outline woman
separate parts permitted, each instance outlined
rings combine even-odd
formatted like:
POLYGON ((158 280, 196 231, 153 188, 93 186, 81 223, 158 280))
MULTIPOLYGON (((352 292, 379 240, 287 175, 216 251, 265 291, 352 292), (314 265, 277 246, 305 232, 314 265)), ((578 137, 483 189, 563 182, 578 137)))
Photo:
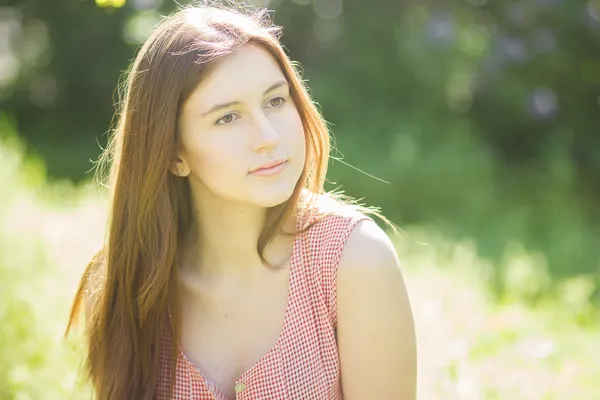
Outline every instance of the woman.
POLYGON ((366 214, 370 211, 323 191, 329 148, 328 129, 278 40, 279 30, 271 24, 266 13, 203 6, 181 10, 162 21, 141 49, 129 72, 117 129, 101 161, 111 162, 111 205, 106 244, 84 271, 68 326, 76 320, 82 299, 85 305, 87 342, 86 370, 98 399, 391 399, 415 398, 416 358, 413 321, 397 257, 388 237, 366 214))

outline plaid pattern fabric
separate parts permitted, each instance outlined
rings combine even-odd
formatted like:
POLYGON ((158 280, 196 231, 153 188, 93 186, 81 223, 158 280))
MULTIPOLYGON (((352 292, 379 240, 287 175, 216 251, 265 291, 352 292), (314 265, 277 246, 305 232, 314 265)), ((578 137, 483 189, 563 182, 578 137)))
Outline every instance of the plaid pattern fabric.
MULTIPOLYGON (((287 307, 282 331, 274 347, 235 381, 236 400, 282 400, 286 399, 319 400, 342 400, 336 333, 336 294, 337 266, 345 241, 358 221, 369 218, 345 206, 339 206, 333 213, 329 213, 303 234, 296 237, 293 247, 287 307)), ((176 367, 174 392, 167 397, 165 387, 159 378, 158 398, 176 400, 228 400, 222 389, 205 378, 201 370, 194 365, 180 349, 176 367)), ((161 351, 161 365, 166 366, 171 348, 170 333, 163 336, 161 351)), ((324 215, 322 208, 317 208, 316 212, 304 213, 304 217, 298 219, 298 227, 324 215)))

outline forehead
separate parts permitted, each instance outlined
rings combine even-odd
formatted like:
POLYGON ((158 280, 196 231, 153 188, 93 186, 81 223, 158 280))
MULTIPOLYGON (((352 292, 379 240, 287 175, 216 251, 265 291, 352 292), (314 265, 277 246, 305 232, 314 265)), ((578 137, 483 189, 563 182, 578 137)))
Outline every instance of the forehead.
POLYGON ((285 80, 285 76, 272 54, 267 50, 259 45, 245 45, 245 46, 222 58, 211 68, 211 72, 201 81, 191 95, 188 102, 200 107, 209 107, 217 103, 233 101, 243 101, 248 98, 255 98, 262 95, 269 86, 280 80, 285 80))

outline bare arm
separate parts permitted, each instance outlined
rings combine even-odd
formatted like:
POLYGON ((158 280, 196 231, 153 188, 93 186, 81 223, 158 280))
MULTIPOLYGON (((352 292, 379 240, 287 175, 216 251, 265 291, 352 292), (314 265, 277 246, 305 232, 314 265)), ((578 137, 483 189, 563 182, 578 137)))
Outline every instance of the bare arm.
POLYGON ((345 400, 367 400, 375 398, 390 400, 414 400, 416 396, 416 343, 413 318, 410 305, 395 249, 384 231, 371 221, 365 220, 359 223, 346 242, 338 268, 337 306, 338 320, 338 344, 341 368, 341 380, 345 400))

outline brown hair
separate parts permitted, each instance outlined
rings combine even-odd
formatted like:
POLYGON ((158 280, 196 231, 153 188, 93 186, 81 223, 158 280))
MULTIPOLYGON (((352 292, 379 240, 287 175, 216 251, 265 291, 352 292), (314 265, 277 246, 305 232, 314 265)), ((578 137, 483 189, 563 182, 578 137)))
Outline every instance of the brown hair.
POLYGON ((257 244, 262 260, 265 246, 279 231, 298 203, 303 189, 311 193, 322 193, 330 149, 329 134, 326 123, 310 98, 299 73, 286 54, 279 42, 280 29, 273 25, 266 11, 251 11, 247 9, 203 5, 181 9, 163 20, 140 49, 128 73, 116 129, 100 159, 99 176, 109 164, 110 209, 105 244, 88 265, 81 279, 73 304, 66 333, 76 321, 83 301, 86 309, 86 371, 98 400, 119 399, 154 399, 157 387, 161 335, 169 328, 173 340, 169 378, 170 385, 173 381, 180 332, 177 281, 177 247, 190 219, 190 199, 187 181, 168 172, 177 148, 177 117, 183 103, 218 59, 249 43, 261 45, 275 57, 290 85, 291 95, 298 109, 305 131, 307 154, 304 170, 290 200, 270 210, 268 220, 257 244), (169 309, 173 316, 171 325, 168 318, 169 309))

